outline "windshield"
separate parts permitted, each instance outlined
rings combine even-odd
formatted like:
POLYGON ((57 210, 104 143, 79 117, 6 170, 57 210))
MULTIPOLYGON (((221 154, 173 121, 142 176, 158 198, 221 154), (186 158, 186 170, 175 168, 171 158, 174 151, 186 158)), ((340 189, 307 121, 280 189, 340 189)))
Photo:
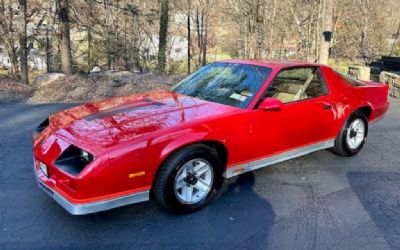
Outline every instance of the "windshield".
POLYGON ((246 108, 264 83, 271 72, 270 68, 252 65, 229 63, 212 63, 202 68, 190 75, 179 83, 173 88, 173 91, 186 95, 198 98, 205 100, 223 104, 242 108, 246 108))

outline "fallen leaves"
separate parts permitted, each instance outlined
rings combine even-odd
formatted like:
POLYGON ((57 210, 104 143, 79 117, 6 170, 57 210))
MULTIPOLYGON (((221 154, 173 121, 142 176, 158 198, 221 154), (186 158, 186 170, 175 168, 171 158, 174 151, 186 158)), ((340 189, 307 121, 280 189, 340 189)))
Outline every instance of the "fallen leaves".
POLYGON ((0 102, 16 102, 39 103, 52 103, 56 102, 71 103, 77 103, 104 99, 113 97, 122 96, 158 89, 170 89, 172 85, 180 81, 184 77, 175 75, 160 75, 148 73, 146 74, 133 74, 132 77, 118 77, 108 74, 94 74, 87 76, 83 76, 75 75, 57 80, 45 86, 39 86, 35 88, 7 79, 0 79, 0 102))

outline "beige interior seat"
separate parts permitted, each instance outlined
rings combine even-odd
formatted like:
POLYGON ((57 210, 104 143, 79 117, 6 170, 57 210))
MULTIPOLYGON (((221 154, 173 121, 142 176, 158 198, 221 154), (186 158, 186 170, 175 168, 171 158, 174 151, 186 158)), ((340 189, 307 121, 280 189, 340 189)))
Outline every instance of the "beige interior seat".
POLYGON ((291 102, 293 101, 296 95, 294 94, 287 93, 281 92, 280 93, 276 93, 273 97, 279 99, 282 103, 286 103, 291 102))
POLYGON ((281 84, 280 85, 280 92, 275 94, 274 95, 273 97, 278 99, 284 103, 286 103, 293 102, 295 97, 302 85, 289 83, 283 83, 281 84))
POLYGON ((310 72, 308 76, 306 81, 305 82, 304 86, 302 86, 296 94, 294 98, 294 101, 302 100, 307 98, 306 92, 305 92, 309 86, 314 77, 314 72, 310 72))

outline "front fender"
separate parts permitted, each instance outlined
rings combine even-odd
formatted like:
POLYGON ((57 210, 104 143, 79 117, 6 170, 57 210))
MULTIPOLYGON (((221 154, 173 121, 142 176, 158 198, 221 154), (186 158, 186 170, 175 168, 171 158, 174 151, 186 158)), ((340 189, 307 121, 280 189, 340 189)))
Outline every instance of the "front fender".
POLYGON ((157 168, 161 165, 163 161, 176 151, 186 146, 204 141, 213 141, 218 142, 225 145, 225 142, 212 136, 213 132, 210 128, 205 125, 202 125, 196 128, 189 128, 181 130, 162 136, 155 138, 149 143, 153 149, 151 155, 158 155, 158 159, 152 165, 155 167, 154 172, 157 172, 157 168))
POLYGON ((206 132, 192 132, 194 133, 190 133, 190 135, 184 134, 183 133, 179 135, 167 144, 163 150, 161 151, 160 156, 161 160, 164 160, 170 155, 177 150, 191 144, 205 140, 205 138, 207 138, 208 133, 206 132))

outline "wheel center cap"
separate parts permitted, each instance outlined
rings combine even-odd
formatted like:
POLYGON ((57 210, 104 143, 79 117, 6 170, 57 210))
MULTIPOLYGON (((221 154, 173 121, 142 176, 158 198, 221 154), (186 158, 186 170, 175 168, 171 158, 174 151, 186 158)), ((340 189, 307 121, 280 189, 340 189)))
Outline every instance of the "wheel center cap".
POLYGON ((197 177, 193 174, 190 173, 185 179, 186 182, 191 185, 195 185, 197 182, 197 177))
POLYGON ((353 138, 357 136, 357 132, 353 130, 351 130, 350 132, 350 136, 349 134, 350 138, 353 138))

